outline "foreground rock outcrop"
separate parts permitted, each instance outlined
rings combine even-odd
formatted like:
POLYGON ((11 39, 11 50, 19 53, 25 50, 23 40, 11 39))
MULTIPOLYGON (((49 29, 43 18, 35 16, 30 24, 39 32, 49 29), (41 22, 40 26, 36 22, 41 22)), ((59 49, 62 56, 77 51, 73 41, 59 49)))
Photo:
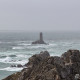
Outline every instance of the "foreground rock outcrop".
POLYGON ((25 68, 20 72, 15 73, 11 75, 4 79, 2 80, 80 80, 80 51, 78 50, 68 50, 68 51, 61 55, 61 57, 55 56, 54 57, 49 55, 50 54, 46 51, 42 52, 39 54, 33 55, 30 59, 29 57, 29 62, 26 64, 24 65, 28 68, 25 68))

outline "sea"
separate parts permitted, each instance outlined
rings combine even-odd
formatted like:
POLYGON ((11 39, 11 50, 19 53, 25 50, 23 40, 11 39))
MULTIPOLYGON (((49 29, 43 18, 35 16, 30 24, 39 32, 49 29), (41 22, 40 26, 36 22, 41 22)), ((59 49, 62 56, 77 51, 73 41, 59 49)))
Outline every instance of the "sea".
POLYGON ((80 50, 80 32, 43 32, 43 37, 44 41, 48 44, 30 44, 34 41, 39 39, 39 32, 0 32, 0 80, 1 80, 6 77, 16 72, 18 72, 22 70, 24 68, 11 67, 11 65, 15 65, 19 64, 23 65, 28 62, 28 60, 31 56, 35 54, 39 54, 42 51, 47 51, 49 52, 51 56, 61 56, 61 54, 62 54, 68 50, 71 49, 76 49, 80 50))

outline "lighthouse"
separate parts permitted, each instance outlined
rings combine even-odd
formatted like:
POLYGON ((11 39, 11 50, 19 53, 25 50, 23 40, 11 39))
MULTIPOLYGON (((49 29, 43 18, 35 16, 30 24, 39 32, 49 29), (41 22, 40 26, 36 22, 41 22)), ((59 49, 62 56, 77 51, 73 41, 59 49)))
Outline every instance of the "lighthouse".
POLYGON ((32 44, 46 44, 43 39, 43 33, 41 31, 39 35, 39 40, 32 42, 32 44))
POLYGON ((40 41, 43 41, 43 35, 41 31, 40 34, 40 41))

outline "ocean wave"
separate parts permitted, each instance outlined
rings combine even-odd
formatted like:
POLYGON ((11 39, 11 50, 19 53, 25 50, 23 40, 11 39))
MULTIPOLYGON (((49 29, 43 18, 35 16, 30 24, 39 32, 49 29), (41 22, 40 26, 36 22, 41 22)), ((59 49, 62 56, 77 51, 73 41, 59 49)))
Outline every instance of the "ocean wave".
POLYGON ((9 62, 7 63, 14 64, 19 64, 23 65, 27 63, 29 61, 27 60, 16 60, 14 61, 9 62))
MULTIPOLYGON (((22 55, 22 54, 16 55, 17 57, 19 57, 19 58, 27 58, 29 55, 22 55)), ((30 54, 31 55, 31 54, 30 54)))
POLYGON ((5 68, 0 68, 0 70, 11 71, 21 71, 23 68, 11 67, 7 67, 5 68))
POLYGON ((18 57, 16 55, 12 54, 13 55, 9 55, 9 57, 18 57))
POLYGON ((48 46, 57 46, 57 44, 50 43, 48 46))
POLYGON ((0 62, 9 62, 13 60, 9 57, 4 58, 0 59, 0 62))
POLYGON ((14 50, 21 50, 24 49, 22 50, 27 49, 34 49, 45 48, 47 46, 45 45, 34 45, 30 46, 16 46, 11 48, 14 50))
POLYGON ((40 45, 36 44, 36 45, 33 45, 26 47, 30 49, 36 48, 34 49, 41 48, 45 48, 46 45, 42 44, 38 44, 40 45))
POLYGON ((3 63, 15 64, 19 64, 23 65, 27 63, 29 61, 27 59, 23 60, 15 60, 9 57, 5 57, 7 58, 0 59, 0 62, 3 63))
POLYGON ((38 49, 43 49, 51 47, 54 47, 58 45, 55 43, 51 43, 46 45, 44 44, 35 44, 37 45, 26 43, 21 43, 19 44, 17 45, 19 46, 15 46, 11 48, 14 50, 21 50, 28 49, 26 50, 38 49))
POLYGON ((24 46, 31 46, 31 44, 25 43, 21 43, 17 45, 24 46))
POLYGON ((6 58, 8 56, 4 55, 0 55, 0 58, 6 58))
POLYGON ((11 49, 16 50, 14 49, 20 50, 18 49, 22 50, 20 49, 25 49, 25 47, 23 47, 17 46, 19 47, 14 47, 11 49))
POLYGON ((0 43, 11 43, 13 42, 4 41, 0 41, 0 43))
POLYGON ((7 57, 7 58, 10 57, 18 57, 16 55, 12 54, 10 55, 0 55, 0 58, 3 59, 7 57))

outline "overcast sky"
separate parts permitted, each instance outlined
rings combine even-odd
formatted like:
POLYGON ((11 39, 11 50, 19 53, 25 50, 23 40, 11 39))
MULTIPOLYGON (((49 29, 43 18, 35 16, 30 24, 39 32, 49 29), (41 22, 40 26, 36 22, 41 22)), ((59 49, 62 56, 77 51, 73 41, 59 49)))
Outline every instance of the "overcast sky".
POLYGON ((0 31, 7 31, 5 30, 12 31, 16 30, 20 31, 18 30, 33 31, 80 31, 80 0, 0 0, 0 31))

